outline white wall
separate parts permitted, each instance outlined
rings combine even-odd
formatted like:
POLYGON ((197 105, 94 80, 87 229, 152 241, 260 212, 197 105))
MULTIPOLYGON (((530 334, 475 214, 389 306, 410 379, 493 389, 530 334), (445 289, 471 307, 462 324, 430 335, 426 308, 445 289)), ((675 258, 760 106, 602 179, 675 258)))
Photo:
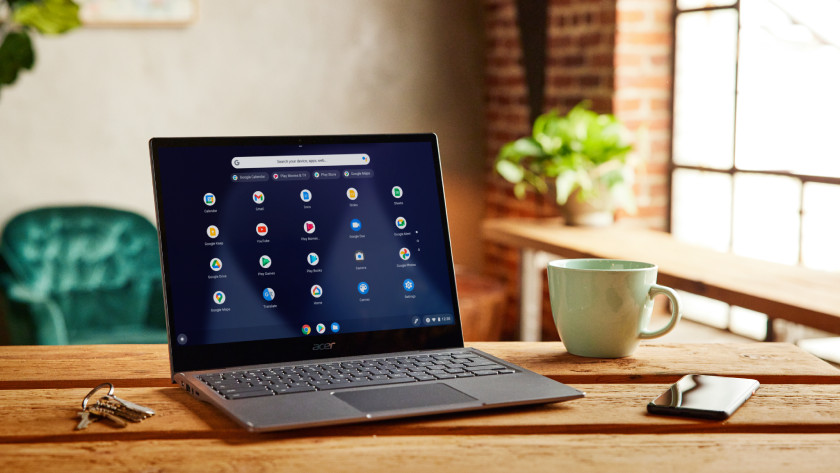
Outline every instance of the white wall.
POLYGON ((14 86, 0 90, 0 223, 23 210, 43 205, 100 204, 133 210, 155 220, 147 143, 151 136, 188 136, 411 132, 436 132, 440 139, 456 262, 472 266, 480 265, 480 245, 475 244, 482 211, 483 145, 482 81, 483 39, 480 2, 370 0, 315 2, 301 0, 268 1, 201 1, 198 21, 183 29, 81 29, 59 37, 37 37, 35 70, 21 75, 14 86))

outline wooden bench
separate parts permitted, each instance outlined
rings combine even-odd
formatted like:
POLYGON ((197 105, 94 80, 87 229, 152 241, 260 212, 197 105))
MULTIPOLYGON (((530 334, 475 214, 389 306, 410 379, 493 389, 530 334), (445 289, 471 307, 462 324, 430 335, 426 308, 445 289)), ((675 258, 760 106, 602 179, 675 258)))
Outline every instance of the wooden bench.
POLYGON ((534 341, 539 339, 542 293, 542 271, 549 259, 564 258, 605 258, 644 261, 659 265, 658 283, 671 287, 767 314, 771 321, 768 325, 768 340, 772 340, 772 318, 782 319, 840 335, 840 274, 768 262, 717 251, 682 242, 667 233, 618 225, 606 228, 567 227, 555 219, 487 219, 483 225, 483 235, 486 241, 513 247, 521 251, 522 258, 520 331, 522 340, 534 341))

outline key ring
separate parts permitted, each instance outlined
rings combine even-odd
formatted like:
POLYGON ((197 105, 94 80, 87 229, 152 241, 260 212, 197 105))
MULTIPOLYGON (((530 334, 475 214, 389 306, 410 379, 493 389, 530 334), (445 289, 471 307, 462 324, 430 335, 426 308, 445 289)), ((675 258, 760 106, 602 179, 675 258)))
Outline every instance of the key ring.
POLYGON ((87 405, 90 399, 96 392, 105 387, 109 387, 108 396, 112 396, 114 391, 114 386, 111 382, 107 382, 99 385, 92 389, 85 397, 82 402, 82 409, 85 410, 87 409, 87 405))

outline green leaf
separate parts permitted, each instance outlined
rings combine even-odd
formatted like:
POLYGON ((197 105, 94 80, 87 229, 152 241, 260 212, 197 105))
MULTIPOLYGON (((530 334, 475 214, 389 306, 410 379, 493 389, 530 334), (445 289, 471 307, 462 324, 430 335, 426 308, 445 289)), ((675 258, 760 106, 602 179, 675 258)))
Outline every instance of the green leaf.
POLYGON ((513 187, 514 194, 518 199, 522 199, 525 197, 526 191, 526 184, 523 182, 519 182, 513 187))
POLYGON ((32 68, 35 61, 35 56, 31 41, 28 35, 25 31, 8 33, 0 46, 0 85, 9 85, 16 81, 19 71, 32 68))
POLYGON ((524 177, 526 182, 536 189, 541 194, 545 193, 548 189, 547 185, 543 178, 539 175, 531 172, 527 172, 524 177))
POLYGON ((566 203, 571 194, 578 185, 578 173, 573 170, 567 170, 560 174, 555 181, 556 187, 556 200, 558 204, 563 205, 566 203))
POLYGON ((543 155, 543 149, 532 138, 520 138, 503 146, 499 153, 498 160, 506 160, 517 163, 524 157, 539 157, 543 155))
POLYGON ((500 160, 496 164, 496 170, 503 178, 512 183, 519 183, 523 181, 525 171, 522 167, 509 161, 500 160))
POLYGON ((43 0, 38 2, 22 3, 18 2, 13 12, 13 20, 25 26, 32 27, 45 34, 59 34, 68 31, 81 25, 78 13, 80 8, 73 0, 43 0))
POLYGON ((543 155, 543 150, 539 143, 537 143, 533 138, 521 138, 513 142, 511 150, 521 156, 529 156, 538 157, 543 155))

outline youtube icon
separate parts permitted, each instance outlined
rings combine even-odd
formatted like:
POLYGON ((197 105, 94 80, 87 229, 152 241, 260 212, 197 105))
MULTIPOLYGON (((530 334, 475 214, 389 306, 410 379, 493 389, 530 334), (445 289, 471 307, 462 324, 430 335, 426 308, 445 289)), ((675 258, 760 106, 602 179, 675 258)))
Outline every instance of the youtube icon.
POLYGON ((256 231, 259 236, 264 236, 268 233, 268 229, 266 224, 262 223, 259 223, 256 228, 256 231))

